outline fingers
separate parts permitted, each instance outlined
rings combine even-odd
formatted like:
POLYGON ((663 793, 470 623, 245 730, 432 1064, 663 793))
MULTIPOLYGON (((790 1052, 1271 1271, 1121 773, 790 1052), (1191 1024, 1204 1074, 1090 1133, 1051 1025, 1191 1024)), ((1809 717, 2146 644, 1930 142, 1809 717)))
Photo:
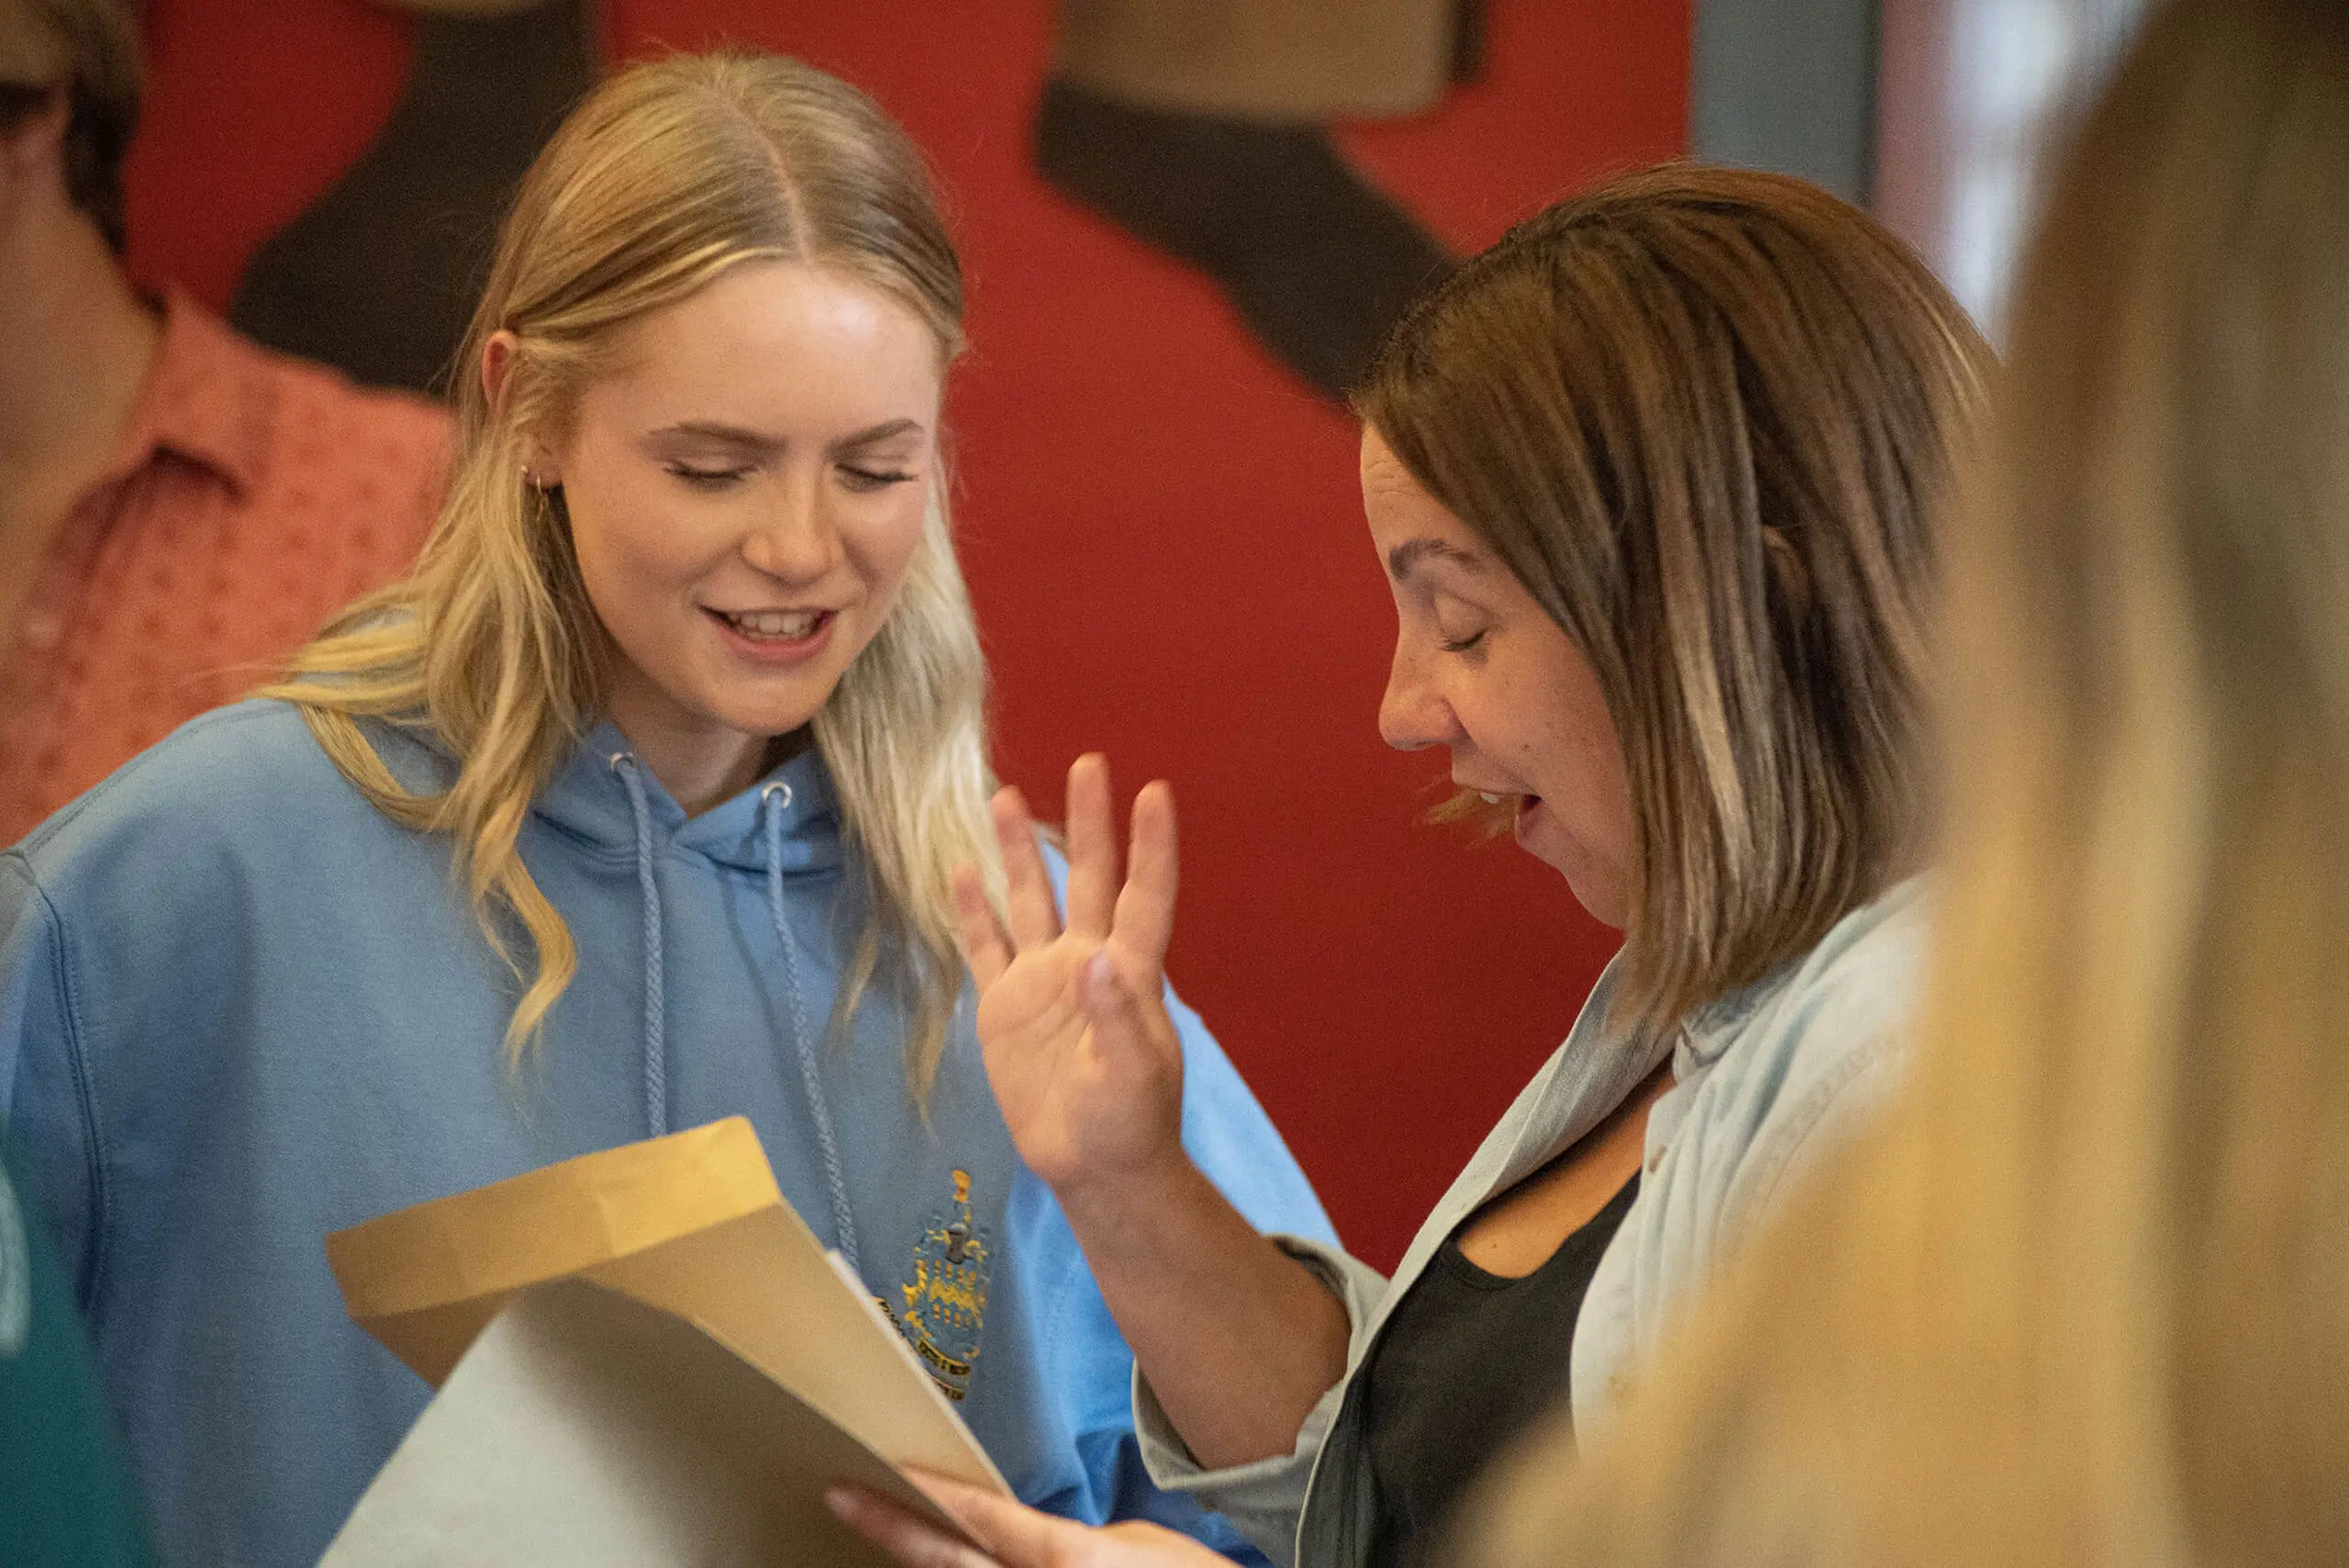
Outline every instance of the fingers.
POLYGON ((1145 786, 1134 803, 1130 868, 1116 906, 1114 943, 1123 959, 1152 981, 1163 972, 1165 953, 1172 937, 1179 877, 1175 813, 1172 787, 1162 780, 1145 786))
POLYGON ((977 867, 963 862, 953 869, 952 883, 959 936, 965 958, 981 995, 990 989, 1010 963, 1013 955, 1009 938, 988 899, 983 875, 977 867))
MULTIPOLYGON (((1130 863, 1120 888, 1112 784, 1107 758, 1089 752, 1071 766, 1068 788, 1069 866, 1066 929, 1076 936, 1113 944, 1138 973, 1159 973, 1172 933, 1178 876, 1175 816, 1171 787, 1161 780, 1143 788, 1134 804, 1130 863)), ((984 988, 993 978, 980 968, 990 939, 1005 940, 1006 956, 993 969, 998 974, 1011 955, 1060 937, 1063 927, 1027 804, 1016 788, 1006 787, 992 801, 991 811, 1005 867, 1007 932, 967 903, 959 873, 956 884, 957 914, 973 967, 984 988)))
POLYGON ((1041 1513, 1010 1498, 928 1472, 909 1470, 907 1476, 954 1519, 1005 1568, 1060 1568, 1092 1560, 1093 1533, 1082 1526, 1041 1513))
POLYGON ((996 793, 990 806, 1007 879, 1006 914, 1010 937, 1019 950, 1049 942, 1059 935, 1061 927, 1052 888, 1037 840, 1035 826, 1023 797, 1016 788, 1008 787, 996 793))
POLYGON ((841 1521, 908 1568, 996 1568, 994 1560, 887 1499, 859 1486, 838 1485, 826 1490, 827 1507, 841 1521))
POLYGON ((1157 1524, 1141 1520, 1124 1520, 1101 1527, 1097 1539, 1117 1543, 1113 1551, 1105 1550, 1095 1560, 1096 1568, 1225 1568, 1231 1560, 1190 1538, 1157 1524))
POLYGON ((1069 875, 1067 894, 1067 929, 1097 941, 1108 939, 1117 896, 1119 856, 1116 840, 1110 777, 1107 759, 1097 752, 1079 757, 1069 772, 1067 796, 1067 827, 1069 845, 1069 875))

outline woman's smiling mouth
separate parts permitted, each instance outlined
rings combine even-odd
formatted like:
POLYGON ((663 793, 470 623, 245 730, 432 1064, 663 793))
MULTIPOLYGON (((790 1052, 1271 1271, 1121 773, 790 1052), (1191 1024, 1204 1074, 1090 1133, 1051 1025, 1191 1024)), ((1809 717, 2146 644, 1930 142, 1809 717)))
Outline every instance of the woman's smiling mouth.
POLYGON ((839 622, 839 611, 831 609, 724 611, 705 606, 704 611, 710 618, 731 656, 751 669, 797 668, 818 657, 829 647, 839 622))
POLYGON ((831 622, 835 612, 829 610, 757 610, 734 612, 709 609, 708 613, 742 637, 752 641, 774 643, 805 642, 831 622))

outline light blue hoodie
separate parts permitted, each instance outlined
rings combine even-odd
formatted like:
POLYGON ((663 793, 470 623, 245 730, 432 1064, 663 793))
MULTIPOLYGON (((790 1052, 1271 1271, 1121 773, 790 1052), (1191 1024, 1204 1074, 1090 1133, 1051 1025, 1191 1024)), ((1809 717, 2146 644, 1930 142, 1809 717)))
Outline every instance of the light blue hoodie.
MULTIPOLYGON (((537 803, 519 840, 525 862, 577 940, 579 975, 551 1014, 534 1062, 510 1077, 500 1042, 519 986, 489 949, 452 874, 449 842, 386 820, 331 766, 291 707, 253 701, 196 719, 0 856, 0 1114, 59 1237, 169 1563, 308 1568, 428 1400, 426 1385, 347 1318, 322 1249, 327 1231, 570 1157, 740 1112, 755 1125, 785 1194, 823 1240, 853 1255, 869 1287, 908 1318, 920 1258, 974 1235, 991 1271, 981 1321, 965 1330, 944 1312, 910 1332, 1021 1497, 1083 1520, 1149 1516, 1234 1548, 1229 1526, 1147 1480, 1130 1427, 1128 1352, 1050 1191, 1019 1162, 986 1084, 965 996, 925 1121, 907 1093, 898 1014, 876 989, 841 1049, 824 1031, 865 895, 820 758, 806 752, 756 788, 689 820, 607 726, 587 738, 537 803)), ((1195 1014, 1172 1003, 1186 1051, 1186 1143, 1199 1164, 1262 1229, 1328 1239, 1329 1222, 1279 1138, 1195 1014)), ((377 746, 409 787, 439 787, 451 764, 416 740, 383 731, 377 746)))

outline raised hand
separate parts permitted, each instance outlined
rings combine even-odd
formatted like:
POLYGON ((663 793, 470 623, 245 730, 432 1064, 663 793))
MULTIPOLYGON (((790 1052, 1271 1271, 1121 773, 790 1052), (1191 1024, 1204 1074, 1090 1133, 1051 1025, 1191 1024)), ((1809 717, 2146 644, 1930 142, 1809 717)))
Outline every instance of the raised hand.
POLYGON ((1121 881, 1107 760, 1087 754, 1069 774, 1067 918, 1061 918, 1027 805, 1015 789, 998 792, 992 807, 1008 883, 1003 919, 996 918, 975 867, 958 867, 954 890, 963 941, 979 992, 977 1028, 990 1080, 1016 1145, 1030 1168, 1063 1195, 1150 1175, 1179 1160, 1183 1065, 1179 1040, 1163 1005, 1163 962, 1172 930, 1177 879, 1175 821, 1171 788, 1162 781, 1144 787, 1134 802, 1130 864, 1121 881))
MULTIPOLYGON (((1212 1469, 1290 1451, 1305 1418, 1345 1370, 1349 1316, 1318 1274, 1259 1233, 1186 1156, 1181 1141, 1184 1061, 1179 1039, 1163 1004, 1163 960, 1172 931, 1177 877, 1174 811, 1169 786, 1154 782, 1135 798, 1130 862, 1121 883, 1107 762, 1087 755, 1071 768, 1068 795, 1069 876, 1063 925, 1024 801, 1007 789, 993 803, 1008 888, 999 920, 974 868, 957 868, 955 894, 963 943, 979 990, 978 1031, 994 1092, 1020 1155, 1052 1187, 1141 1372, 1194 1454, 1212 1469)), ((1174 1536, 1118 1542, 1147 1551, 1105 1554, 1115 1532, 1045 1530, 1035 1540, 1042 1555, 1019 1555, 941 1498, 1006 1563, 1156 1564, 1197 1545, 1174 1536)), ((976 1559, 949 1555, 904 1561, 954 1568, 976 1559)))

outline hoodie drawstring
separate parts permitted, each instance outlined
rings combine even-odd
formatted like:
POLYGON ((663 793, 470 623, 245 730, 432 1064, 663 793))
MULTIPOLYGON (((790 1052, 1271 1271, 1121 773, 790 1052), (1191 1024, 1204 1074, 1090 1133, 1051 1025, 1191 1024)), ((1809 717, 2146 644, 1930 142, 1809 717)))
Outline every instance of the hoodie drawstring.
POLYGON ((790 784, 778 781, 762 787, 760 806, 765 837, 767 893, 771 917, 783 954, 797 1054, 829 1187, 837 1247, 852 1272, 862 1278, 854 1219, 849 1201, 841 1160, 820 1076, 814 1035, 808 1025, 795 941, 786 922, 782 862, 784 815, 792 803, 790 784))
POLYGON ((636 855, 643 913, 644 995, 643 1041, 645 1116, 650 1138, 663 1137, 669 1129, 666 1084, 665 1008, 663 987, 662 916, 654 867, 653 839, 650 807, 636 758, 625 751, 612 755, 609 765, 620 775, 629 795, 636 829, 636 855))

